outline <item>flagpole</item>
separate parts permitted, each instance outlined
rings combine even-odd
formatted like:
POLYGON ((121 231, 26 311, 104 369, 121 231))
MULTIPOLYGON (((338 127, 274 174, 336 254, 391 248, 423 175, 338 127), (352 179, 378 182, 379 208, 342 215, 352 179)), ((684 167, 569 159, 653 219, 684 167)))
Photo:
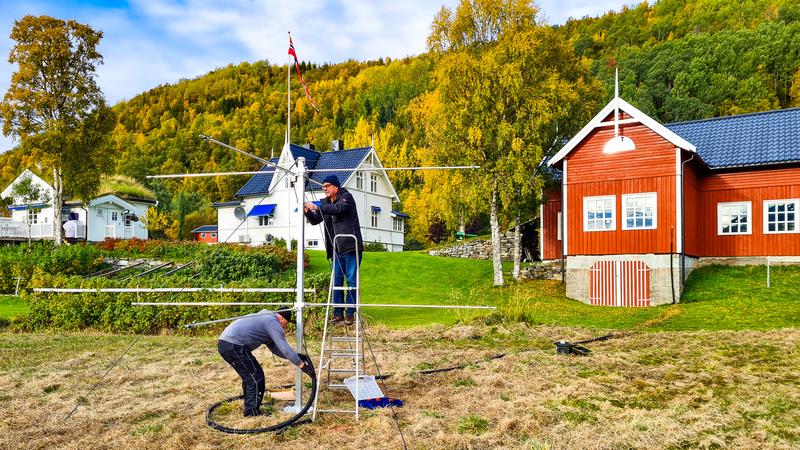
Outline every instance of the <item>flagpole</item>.
MULTIPOLYGON (((286 140, 286 144, 290 146, 290 131, 291 123, 290 118, 291 104, 290 87, 291 61, 287 63, 287 121, 286 140)), ((288 32, 290 42, 291 44, 291 34, 292 33, 288 32)))

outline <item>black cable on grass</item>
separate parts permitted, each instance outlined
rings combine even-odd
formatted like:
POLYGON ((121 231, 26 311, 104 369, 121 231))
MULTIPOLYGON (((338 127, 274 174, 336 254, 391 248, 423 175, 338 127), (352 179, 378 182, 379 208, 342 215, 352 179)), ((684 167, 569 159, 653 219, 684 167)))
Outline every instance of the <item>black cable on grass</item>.
MULTIPOLYGON (((270 432, 274 432, 278 433, 290 427, 303 424, 310 423, 310 419, 301 419, 308 411, 313 404, 315 399, 317 383, 316 372, 310 357, 303 363, 310 365, 312 375, 305 372, 312 380, 309 399, 303 408, 296 415, 281 423, 267 427, 248 429, 239 429, 225 426, 218 423, 211 418, 215 410, 224 404, 244 398, 243 395, 232 397, 218 402, 209 407, 205 415, 206 423, 211 427, 222 432, 241 435, 246 434, 257 434, 270 432)), ((308 349, 305 342, 305 336, 303 336, 302 347, 306 355, 308 355, 308 349)), ((294 384, 278 386, 281 387, 293 387, 294 384)))
POLYGON ((160 310, 153 318, 153 319, 145 329, 140 333, 136 337, 121 355, 109 367, 104 374, 90 389, 84 396, 80 397, 71 411, 63 420, 67 420, 77 411, 81 404, 85 403, 89 396, 95 391, 110 372, 122 359, 147 331, 151 329, 160 315, 160 310))
POLYGON ((244 398, 243 395, 232 397, 218 402, 209 407, 205 415, 206 423, 211 427, 219 431, 231 434, 243 435, 244 434, 255 434, 271 432, 279 432, 289 427, 312 422, 310 419, 301 420, 311 407, 315 398, 317 380, 313 365, 309 358, 305 363, 310 365, 314 375, 306 374, 312 379, 311 394, 308 400, 302 409, 298 413, 287 420, 272 426, 249 429, 241 429, 229 427, 220 424, 213 420, 212 416, 215 410, 224 404, 244 398))

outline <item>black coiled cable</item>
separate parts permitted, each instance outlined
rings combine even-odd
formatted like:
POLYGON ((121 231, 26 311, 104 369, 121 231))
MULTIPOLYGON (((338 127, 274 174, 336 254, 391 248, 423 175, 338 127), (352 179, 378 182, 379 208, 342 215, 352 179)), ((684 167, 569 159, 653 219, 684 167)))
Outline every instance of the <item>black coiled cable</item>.
POLYGON ((310 419, 301 420, 311 407, 314 401, 316 393, 317 383, 316 373, 309 357, 304 363, 310 365, 310 374, 304 371, 303 372, 311 378, 312 384, 309 399, 301 410, 294 416, 283 422, 267 427, 248 429, 240 429, 228 427, 220 424, 213 420, 212 416, 215 410, 223 404, 238 400, 243 399, 243 395, 232 397, 218 402, 209 407, 205 415, 206 423, 211 427, 219 431, 231 434, 254 434, 272 432, 279 432, 291 426, 310 423, 310 419))

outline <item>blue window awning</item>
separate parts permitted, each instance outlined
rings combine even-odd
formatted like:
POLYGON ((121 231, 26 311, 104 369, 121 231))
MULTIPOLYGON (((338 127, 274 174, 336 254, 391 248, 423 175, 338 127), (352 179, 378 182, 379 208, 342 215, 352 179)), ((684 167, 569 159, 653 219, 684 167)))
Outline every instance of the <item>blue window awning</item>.
POLYGON ((272 215, 276 207, 276 204, 270 204, 266 205, 257 205, 253 207, 247 215, 247 217, 253 217, 268 216, 272 215))
POLYGON ((377 206, 372 206, 371 208, 372 212, 380 212, 381 210, 381 208, 377 206))
POLYGON ((404 219, 408 219, 410 216, 402 212, 394 210, 392 210, 391 213, 394 217, 402 218, 404 219))

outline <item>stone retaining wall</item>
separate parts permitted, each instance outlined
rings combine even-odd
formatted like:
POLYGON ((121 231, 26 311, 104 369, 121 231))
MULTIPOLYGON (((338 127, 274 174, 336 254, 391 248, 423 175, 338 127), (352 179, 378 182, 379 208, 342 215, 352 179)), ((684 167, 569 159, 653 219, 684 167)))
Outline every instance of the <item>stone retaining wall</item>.
MULTIPOLYGON (((492 259, 492 245, 490 239, 475 239, 460 243, 447 247, 428 251, 430 256, 441 256, 476 259, 492 259)), ((509 261, 513 259, 513 231, 509 231, 500 237, 501 255, 501 259, 509 261)))

